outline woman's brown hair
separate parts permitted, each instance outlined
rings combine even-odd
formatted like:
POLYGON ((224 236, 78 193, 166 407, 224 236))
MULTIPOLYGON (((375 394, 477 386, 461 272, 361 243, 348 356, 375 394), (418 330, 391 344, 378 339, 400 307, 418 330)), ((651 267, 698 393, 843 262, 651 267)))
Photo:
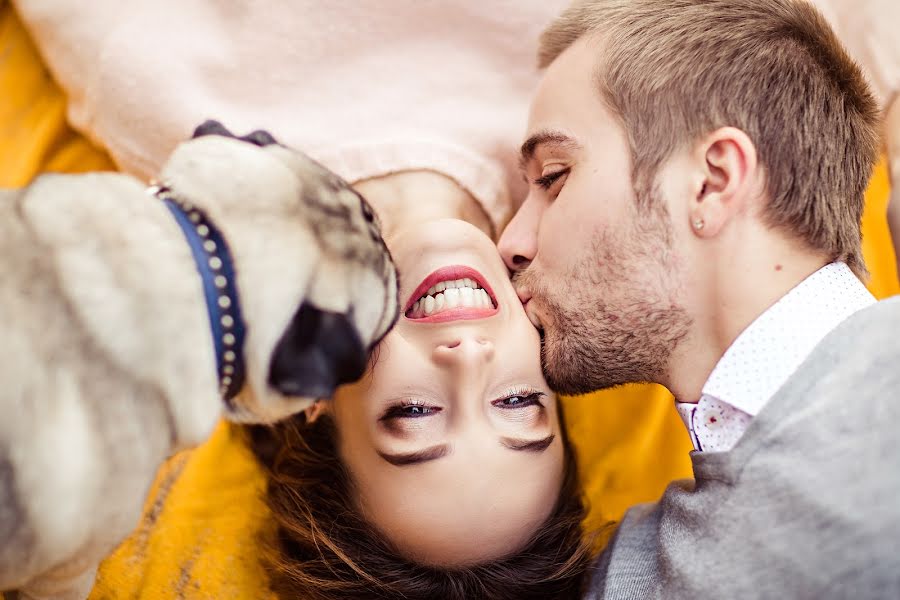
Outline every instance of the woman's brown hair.
POLYGON ((393 599, 420 600, 513 600, 578 598, 590 557, 590 545, 583 538, 581 526, 585 512, 574 456, 565 437, 564 479, 553 511, 524 547, 509 556, 466 568, 444 569, 417 564, 403 557, 379 531, 362 517, 354 502, 353 481, 338 454, 338 433, 333 419, 327 413, 309 424, 302 415, 273 427, 252 427, 250 433, 252 448, 268 474, 267 501, 276 523, 275 543, 268 539, 266 560, 273 590, 281 597, 308 600, 393 599))

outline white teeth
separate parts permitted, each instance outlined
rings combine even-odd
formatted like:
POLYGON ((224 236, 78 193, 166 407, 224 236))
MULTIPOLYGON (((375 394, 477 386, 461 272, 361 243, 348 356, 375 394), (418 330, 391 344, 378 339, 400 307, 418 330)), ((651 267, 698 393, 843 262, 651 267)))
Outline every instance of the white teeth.
POLYGON ((432 287, 418 300, 413 304, 408 313, 411 318, 421 318, 435 314, 443 310, 459 307, 488 308, 494 308, 494 304, 486 290, 480 288, 477 282, 470 278, 460 279, 441 282, 432 287))
POLYGON ((460 305, 460 293, 459 289, 455 288, 448 288, 444 293, 447 308, 454 308, 460 305))

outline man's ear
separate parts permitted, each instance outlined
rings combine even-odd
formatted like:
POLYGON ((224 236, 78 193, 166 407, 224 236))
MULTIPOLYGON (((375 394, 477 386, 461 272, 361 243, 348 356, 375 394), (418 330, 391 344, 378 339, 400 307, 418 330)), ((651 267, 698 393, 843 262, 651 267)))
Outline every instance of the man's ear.
POLYGON ((697 148, 697 157, 703 176, 689 209, 691 228, 698 237, 715 237, 736 214, 747 209, 759 192, 757 152, 754 144, 747 134, 735 127, 724 127, 716 130, 704 138, 697 148))
POLYGON ((292 397, 331 398, 338 385, 355 381, 364 374, 368 358, 366 349, 351 320, 344 314, 321 310, 305 301, 297 311, 273 351, 268 378, 268 384, 283 395, 292 397))

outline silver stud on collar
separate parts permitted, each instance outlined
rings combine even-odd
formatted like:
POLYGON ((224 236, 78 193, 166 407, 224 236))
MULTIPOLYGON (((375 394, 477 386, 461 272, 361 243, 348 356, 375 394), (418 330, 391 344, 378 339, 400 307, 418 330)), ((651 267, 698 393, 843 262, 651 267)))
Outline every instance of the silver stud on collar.
POLYGON ((211 232, 209 226, 203 222, 202 209, 195 208, 193 204, 175 197, 169 185, 164 182, 151 181, 146 191, 151 196, 176 203, 187 216, 190 222, 194 224, 196 233, 203 239, 202 247, 207 255, 207 263, 214 273, 213 281, 216 288, 223 291, 217 299, 217 304, 221 309, 230 311, 220 315, 219 321, 224 330, 221 337, 222 345, 230 348, 223 353, 222 377, 219 382, 219 391, 222 396, 226 395, 234 379, 237 357, 234 346, 237 342, 237 337, 234 332, 235 322, 235 317, 229 313, 233 310, 231 298, 224 291, 228 285, 228 278, 219 271, 223 268, 222 259, 215 254, 219 248, 214 240, 208 239, 211 232))

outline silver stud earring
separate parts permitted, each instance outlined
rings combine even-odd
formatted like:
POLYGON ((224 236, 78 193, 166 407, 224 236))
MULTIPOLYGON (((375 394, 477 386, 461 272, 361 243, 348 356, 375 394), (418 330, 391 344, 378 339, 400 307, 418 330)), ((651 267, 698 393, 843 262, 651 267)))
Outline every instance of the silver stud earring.
POLYGON ((705 221, 701 218, 699 218, 694 220, 693 221, 692 223, 695 230, 699 231, 703 229, 705 225, 705 221))

